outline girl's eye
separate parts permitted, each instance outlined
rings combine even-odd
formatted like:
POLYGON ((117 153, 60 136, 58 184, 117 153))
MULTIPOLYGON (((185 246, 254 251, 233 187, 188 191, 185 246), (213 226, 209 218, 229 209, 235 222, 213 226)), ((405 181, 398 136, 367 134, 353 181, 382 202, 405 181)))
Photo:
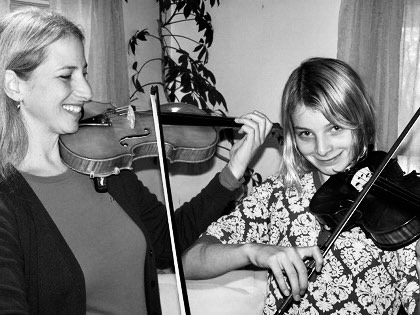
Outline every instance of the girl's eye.
POLYGON ((298 137, 302 138, 306 138, 311 136, 311 133, 308 131, 302 131, 298 133, 298 137))
POLYGON ((338 132, 336 131, 341 131, 343 128, 339 126, 335 125, 332 127, 332 130, 338 132))

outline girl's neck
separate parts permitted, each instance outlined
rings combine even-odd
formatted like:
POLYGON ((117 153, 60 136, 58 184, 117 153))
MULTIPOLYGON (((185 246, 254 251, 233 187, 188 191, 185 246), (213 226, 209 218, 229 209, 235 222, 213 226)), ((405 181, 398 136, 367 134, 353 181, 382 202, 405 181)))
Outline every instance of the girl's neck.
POLYGON ((323 184, 331 177, 329 176, 324 174, 318 171, 317 172, 318 176, 321 184, 323 184))

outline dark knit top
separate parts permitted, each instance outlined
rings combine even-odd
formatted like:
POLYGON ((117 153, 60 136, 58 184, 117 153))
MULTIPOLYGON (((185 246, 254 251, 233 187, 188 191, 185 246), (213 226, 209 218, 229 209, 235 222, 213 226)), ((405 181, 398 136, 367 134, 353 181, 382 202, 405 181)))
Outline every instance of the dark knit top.
MULTIPOLYGON (((0 314, 86 314, 86 297, 84 275, 75 257, 46 210, 24 178, 17 172, 8 180, 0 183, 0 314)), ((118 175, 109 177, 109 193, 144 233, 147 243, 147 250, 145 266, 145 286, 148 314, 161 314, 157 274, 157 268, 167 268, 173 265, 172 250, 165 207, 137 178, 135 174, 129 171, 123 171, 118 175)), ((189 202, 180 207, 175 213, 174 223, 177 227, 179 246, 181 252, 191 245, 210 223, 222 215, 236 196, 236 192, 221 186, 218 173, 203 190, 189 202)))

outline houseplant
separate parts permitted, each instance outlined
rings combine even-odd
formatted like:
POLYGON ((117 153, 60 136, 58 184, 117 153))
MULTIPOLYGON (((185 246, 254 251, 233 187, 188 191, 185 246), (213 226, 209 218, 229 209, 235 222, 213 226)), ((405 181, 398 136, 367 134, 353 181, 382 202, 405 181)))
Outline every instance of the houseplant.
POLYGON ((147 28, 137 31, 128 39, 129 53, 134 55, 141 47, 141 43, 154 40, 159 41, 162 55, 148 60, 142 64, 134 61, 131 68, 134 72, 131 76, 131 82, 135 88, 129 99, 135 100, 137 93, 144 93, 146 87, 157 82, 145 82, 140 77, 142 71, 146 65, 152 62, 159 62, 161 66, 161 82, 156 83, 162 85, 167 102, 181 102, 194 105, 208 113, 214 113, 216 106, 221 106, 220 114, 227 110, 226 100, 216 87, 216 79, 214 75, 206 66, 209 56, 209 48, 212 44, 214 32, 210 15, 206 9, 206 3, 212 7, 220 4, 218 0, 158 0, 159 14, 157 21, 157 34, 151 34, 147 28), (196 38, 183 34, 173 32, 173 26, 180 23, 188 23, 197 29, 196 38), (187 48, 192 47, 192 52, 187 48))
MULTIPOLYGON (((151 85, 157 85, 161 86, 167 102, 179 102, 186 103, 196 106, 209 114, 225 116, 228 109, 224 97, 216 87, 216 79, 214 75, 206 66, 209 59, 209 49, 212 45, 214 32, 211 16, 207 10, 206 4, 212 7, 221 5, 219 0, 157 0, 159 11, 157 22, 157 33, 152 33, 146 28, 135 31, 128 41, 129 54, 136 54, 146 42, 158 41, 160 46, 160 56, 148 59, 144 62, 133 61, 132 68, 131 82, 134 87, 134 91, 129 98, 132 102, 136 100, 138 93, 145 93, 147 87, 151 85), (156 62, 160 64, 161 74, 161 82, 144 81, 141 77, 142 72, 147 65, 156 62), (173 25, 185 22, 197 30, 194 37, 180 33, 174 31, 173 25)), ((261 182, 261 176, 249 168, 246 177, 246 185, 250 180, 254 186, 261 182)), ((231 129, 223 129, 220 134, 221 141, 225 139, 233 144, 234 134, 231 129)), ((218 155, 222 159, 226 159, 222 156, 218 155)))

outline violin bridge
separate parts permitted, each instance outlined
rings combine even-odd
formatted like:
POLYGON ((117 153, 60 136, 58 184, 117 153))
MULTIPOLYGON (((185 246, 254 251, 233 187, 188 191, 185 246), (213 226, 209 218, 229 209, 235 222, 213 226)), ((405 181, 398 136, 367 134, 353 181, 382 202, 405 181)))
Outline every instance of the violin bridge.
POLYGON ((130 128, 133 129, 134 129, 135 125, 135 115, 134 111, 133 106, 129 105, 128 107, 127 114, 127 120, 128 120, 130 124, 130 128))
POLYGON ((356 190, 360 192, 362 191, 364 186, 369 180, 372 176, 372 172, 370 171, 368 167, 364 167, 356 172, 351 181, 351 183, 356 190))

